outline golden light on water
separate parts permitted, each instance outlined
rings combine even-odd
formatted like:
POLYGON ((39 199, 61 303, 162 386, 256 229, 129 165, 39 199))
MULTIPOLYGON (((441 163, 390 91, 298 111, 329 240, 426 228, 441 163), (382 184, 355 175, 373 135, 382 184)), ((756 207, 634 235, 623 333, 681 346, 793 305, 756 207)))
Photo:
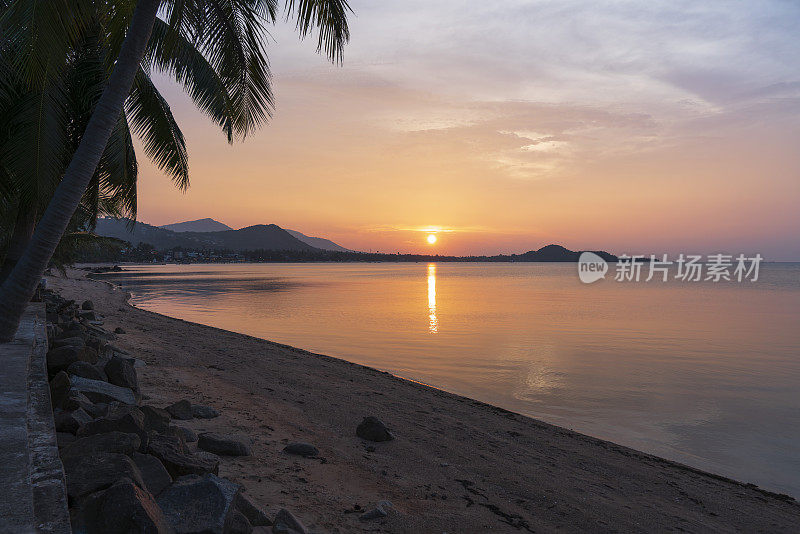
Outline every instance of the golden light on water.
POLYGON ((437 241, 437 236, 434 234, 429 234, 427 237, 427 242, 430 244, 435 244, 437 241))
POLYGON ((428 300, 429 322, 429 332, 433 334, 438 333, 438 321, 436 313, 436 264, 432 263, 428 265, 428 275, 427 279, 428 283, 428 300))

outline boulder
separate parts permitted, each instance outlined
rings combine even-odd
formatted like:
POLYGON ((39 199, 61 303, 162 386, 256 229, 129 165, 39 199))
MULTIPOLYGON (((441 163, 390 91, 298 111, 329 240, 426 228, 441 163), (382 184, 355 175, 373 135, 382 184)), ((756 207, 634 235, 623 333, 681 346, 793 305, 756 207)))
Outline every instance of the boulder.
POLYGON ((90 335, 86 341, 86 346, 96 351, 99 355, 106 344, 96 335, 90 335))
POLYGON ((184 442, 189 443, 193 443, 198 441, 198 438, 194 431, 188 428, 174 425, 171 425, 168 430, 168 434, 177 436, 183 439, 184 442))
POLYGON ((172 483, 172 478, 164 466, 159 459, 152 455, 135 452, 131 457, 139 470, 146 487, 152 495, 157 496, 167 487, 172 483))
POLYGON ((125 433, 132 433, 139 436, 142 450, 146 449, 148 434, 144 426, 144 415, 137 407, 131 406, 121 405, 110 409, 106 416, 91 421, 83 425, 77 433, 78 437, 84 437, 92 435, 117 431, 125 433))
POLYGON ((66 346, 82 347, 85 346, 85 339, 81 336, 75 336, 73 337, 69 337, 67 338, 61 337, 57 339, 53 340, 53 347, 56 348, 66 346))
POLYGON ((282 509, 276 514, 275 520, 273 522, 273 533, 278 534, 307 534, 307 531, 304 525, 292 514, 288 510, 282 509))
POLYGON ((253 530, 253 527, 245 516, 237 510, 234 509, 230 524, 226 532, 230 534, 252 534, 253 530))
POLYGON ((179 478, 158 496, 157 501, 169 523, 180 533, 193 533, 226 534, 233 525, 234 508, 233 502, 241 486, 211 474, 201 476, 190 475, 179 478))
POLYGON ((66 370, 67 374, 74 376, 77 376, 93 380, 106 381, 107 377, 95 366, 85 361, 77 361, 69 365, 66 370))
POLYGON ((92 421, 92 417, 85 411, 79 408, 79 409, 68 412, 58 409, 54 411, 54 419, 55 427, 58 432, 64 432, 72 434, 76 434, 82 426, 92 421))
POLYGON ((95 413, 95 406, 86 396, 79 392, 74 390, 70 390, 67 395, 61 406, 66 411, 72 411, 80 408, 85 410, 91 417, 98 417, 95 413))
POLYGON ((386 517, 388 514, 388 510, 392 509, 392 503, 388 501, 380 501, 376 506, 376 507, 360 515, 360 521, 369 521, 386 517))
POLYGON ((306 457, 313 457, 318 456, 319 452, 317 448, 311 444, 302 442, 292 443, 286 446, 283 451, 289 454, 301 456, 306 457))
POLYGON ((205 419, 209 419, 218 417, 220 415, 218 411, 212 407, 200 405, 192 405, 191 408, 192 415, 194 418, 205 419))
POLYGON ((244 493, 240 492, 237 496, 234 503, 236 510, 243 514, 251 525, 255 527, 260 526, 268 526, 272 525, 272 522, 266 514, 247 497, 244 493))
POLYGON ((61 449, 76 441, 77 437, 72 434, 65 432, 57 432, 56 435, 57 445, 59 449, 61 449))
POLYGON ((129 533, 170 534, 175 532, 151 494, 128 479, 120 479, 103 492, 92 495, 83 503, 77 515, 74 527, 74 532, 99 533, 129 533))
POLYGON ((53 376, 59 372, 67 369, 70 364, 79 361, 85 361, 91 363, 95 363, 97 359, 97 353, 87 347, 67 346, 63 346, 49 350, 46 357, 48 373, 53 376))
POLYGON ((146 430, 162 433, 166 432, 170 425, 171 416, 166 410, 147 405, 142 405, 140 409, 144 415, 145 419, 145 426, 146 430))
POLYGON ((116 334, 124 334, 127 332, 121 327, 116 327, 113 332, 116 334))
POLYGON ((65 406, 71 387, 71 383, 68 374, 61 370, 49 383, 51 401, 51 405, 55 408, 65 406))
POLYGON ((365 417, 357 427, 356 432, 357 436, 368 441, 379 442, 388 441, 393 439, 392 435, 388 430, 382 421, 372 416, 365 417))
POLYGON ((67 488, 68 497, 73 501, 87 495, 107 488, 121 479, 126 477, 143 489, 144 484, 139 471, 132 459, 123 454, 115 453, 101 453, 89 455, 73 455, 62 458, 67 488))
POLYGON ((166 409, 173 418, 177 420, 191 420, 193 416, 192 413, 192 407, 189 401, 184 399, 173 404, 167 407, 166 409))
POLYGON ((84 437, 80 437, 75 441, 63 449, 61 453, 62 459, 68 456, 107 453, 115 453, 124 454, 130 456, 140 448, 141 441, 139 436, 134 433, 127 433, 116 431, 111 432, 96 434, 84 437))
POLYGON ((148 444, 148 453, 159 459, 172 477, 176 478, 191 474, 202 475, 208 473, 218 474, 219 462, 213 460, 192 455, 186 448, 185 444, 177 437, 150 434, 150 440, 148 444))
POLYGON ((131 389, 121 387, 102 381, 94 380, 76 376, 71 379, 73 389, 82 393, 94 403, 109 403, 115 401, 130 405, 136 405, 137 401, 136 396, 131 389))
POLYGON ((115 356, 114 355, 105 366, 104 370, 108 378, 108 382, 117 386, 128 388, 137 391, 139 390, 137 375, 133 365, 126 359, 115 356))
POLYGON ((86 300, 81 304, 81 309, 84 310, 88 311, 90 310, 94 310, 94 306, 92 301, 90 300, 86 300))
POLYGON ((244 440, 225 435, 210 433, 204 433, 199 435, 198 442, 198 448, 216 454, 224 456, 248 456, 251 454, 250 445, 244 440))

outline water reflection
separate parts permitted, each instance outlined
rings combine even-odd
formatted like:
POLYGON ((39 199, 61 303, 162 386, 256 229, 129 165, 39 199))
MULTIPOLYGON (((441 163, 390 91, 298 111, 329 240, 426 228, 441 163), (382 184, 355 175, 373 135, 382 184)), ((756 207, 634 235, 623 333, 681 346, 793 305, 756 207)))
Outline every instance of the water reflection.
POLYGON ((428 300, 429 322, 429 332, 433 334, 438 333, 438 321, 436 313, 436 264, 432 263, 428 265, 428 300))

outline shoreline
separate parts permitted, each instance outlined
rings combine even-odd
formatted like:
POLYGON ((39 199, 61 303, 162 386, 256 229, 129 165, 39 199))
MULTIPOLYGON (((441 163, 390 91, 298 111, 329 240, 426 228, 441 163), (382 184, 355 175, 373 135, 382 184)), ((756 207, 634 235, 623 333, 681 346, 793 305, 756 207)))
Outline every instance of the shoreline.
POLYGON ((139 372, 142 389, 154 403, 182 396, 209 404, 230 415, 220 421, 195 423, 195 430, 219 431, 224 424, 250 434, 254 441, 253 459, 224 460, 220 473, 244 485, 252 499, 268 509, 292 508, 310 527, 338 533, 364 529, 381 532, 548 531, 558 529, 603 531, 678 528, 691 531, 757 529, 789 532, 800 520, 800 506, 793 498, 540 421, 362 365, 249 336, 141 310, 128 303, 126 294, 110 282, 91 277, 84 271, 70 271, 83 279, 50 278, 52 287, 68 298, 91 298, 106 317, 106 325, 126 328, 117 343, 149 364, 139 372), (377 415, 397 437, 390 442, 367 446, 355 436, 355 426, 365 415, 377 415), (356 504, 366 510, 381 500, 393 501, 395 511, 380 522, 363 524, 348 510, 356 504), (319 448, 326 462, 301 461, 280 452, 286 442, 309 441, 319 448))

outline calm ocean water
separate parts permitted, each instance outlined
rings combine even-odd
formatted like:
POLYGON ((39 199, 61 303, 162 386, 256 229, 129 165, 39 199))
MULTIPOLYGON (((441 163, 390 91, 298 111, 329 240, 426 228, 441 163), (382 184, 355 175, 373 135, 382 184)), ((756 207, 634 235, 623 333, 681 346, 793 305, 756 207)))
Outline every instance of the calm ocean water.
POLYGON ((618 282, 579 283, 576 264, 261 264, 136 266, 109 279, 133 293, 132 303, 143 309, 251 335, 358 362, 582 432, 771 489, 800 497, 800 264, 762 264, 760 280, 754 283, 618 282))

